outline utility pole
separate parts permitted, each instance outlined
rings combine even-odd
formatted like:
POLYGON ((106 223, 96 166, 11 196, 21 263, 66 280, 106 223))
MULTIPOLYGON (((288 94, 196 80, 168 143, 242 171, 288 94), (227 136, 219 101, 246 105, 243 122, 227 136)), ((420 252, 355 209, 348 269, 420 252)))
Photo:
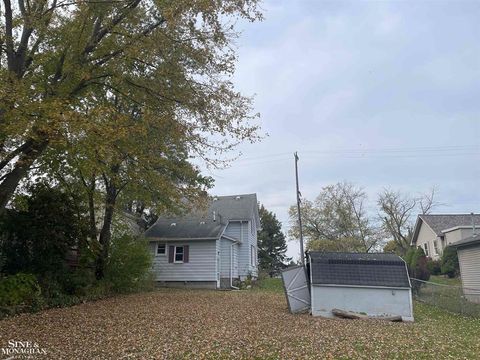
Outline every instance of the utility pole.
POLYGON ((299 229, 300 241, 300 245, 301 259, 302 265, 305 265, 305 261, 304 248, 303 239, 302 224, 301 215, 300 208, 301 210, 300 203, 300 193, 299 189, 298 172, 298 166, 297 164, 299 159, 297 153, 297 152, 294 153, 295 163, 296 187, 297 204, 298 220, 299 229))

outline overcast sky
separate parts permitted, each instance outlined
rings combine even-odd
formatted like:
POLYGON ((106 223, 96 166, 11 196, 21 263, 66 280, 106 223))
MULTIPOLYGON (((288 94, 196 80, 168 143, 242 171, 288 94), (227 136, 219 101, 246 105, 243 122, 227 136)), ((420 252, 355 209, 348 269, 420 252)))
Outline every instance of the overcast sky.
MULTIPOLYGON (((242 24, 243 34, 238 41, 239 61, 235 81, 237 88, 246 95, 255 95, 255 110, 261 113, 262 129, 270 135, 259 144, 240 146, 244 155, 227 170, 212 172, 217 183, 212 192, 218 195, 257 193, 259 201, 276 214, 286 230, 288 226, 288 207, 295 203, 295 185, 293 152, 298 150, 301 193, 305 198, 313 199, 323 186, 345 180, 364 187, 374 212, 376 193, 386 187, 417 194, 437 185, 439 201, 446 203, 436 212, 480 212, 480 1, 400 1, 396 2, 332 1, 275 1, 264 1, 265 19, 262 23, 242 24)), ((289 242, 289 256, 297 256, 298 244, 289 242)))

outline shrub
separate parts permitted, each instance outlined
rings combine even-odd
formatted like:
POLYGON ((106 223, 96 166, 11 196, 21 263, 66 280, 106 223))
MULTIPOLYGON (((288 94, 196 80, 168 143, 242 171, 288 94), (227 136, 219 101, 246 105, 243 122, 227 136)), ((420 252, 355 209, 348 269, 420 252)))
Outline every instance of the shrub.
POLYGON ((86 236, 86 219, 78 214, 83 212, 77 206, 76 202, 68 195, 57 188, 53 188, 41 183, 39 183, 29 188, 30 195, 19 195, 16 200, 17 209, 9 209, 0 218, 0 252, 5 256, 5 262, 2 271, 8 274, 15 274, 20 272, 33 273, 41 277, 46 273, 61 274, 65 272, 68 267, 65 258, 71 247, 79 245, 86 236))
POLYGON ((427 268, 431 275, 440 275, 441 273, 441 261, 439 260, 432 260, 431 258, 427 258, 427 268))
POLYGON ((413 270, 411 266, 413 255, 414 257, 415 251, 416 249, 412 247, 410 248, 409 248, 405 255, 404 254, 403 258, 407 266, 408 271, 410 276, 413 277, 413 270))
POLYGON ((83 296, 87 294, 90 288, 96 281, 93 269, 83 268, 78 268, 73 271, 70 271, 64 274, 65 275, 61 278, 61 282, 64 292, 70 295, 83 296))
MULTIPOLYGON (((414 277, 421 280, 428 281, 430 277, 430 272, 428 271, 427 264, 427 259, 425 255, 421 256, 422 255, 419 255, 415 258, 416 262, 414 270, 414 277)), ((421 251, 423 255, 424 254, 422 249, 421 251)))
POLYGON ((449 278, 453 278, 459 274, 459 264, 458 257, 456 249, 450 247, 446 247, 443 252, 441 262, 441 273, 448 276, 449 278))
POLYGON ((123 235, 113 239, 110 256, 107 263, 106 269, 105 278, 111 285, 113 291, 122 293, 134 291, 148 286, 151 281, 150 272, 152 261, 152 254, 145 239, 140 238, 127 235, 123 235))
POLYGON ((427 267, 427 259, 424 252, 422 248, 418 247, 419 248, 410 248, 407 252, 404 259, 407 265, 410 277, 411 277, 426 281, 430 278, 430 273, 427 267))
POLYGON ((37 304, 38 300, 41 296, 41 292, 40 287, 35 276, 31 274, 21 273, 14 275, 8 276, 0 280, 0 306, 12 306, 25 305, 29 307, 37 304))

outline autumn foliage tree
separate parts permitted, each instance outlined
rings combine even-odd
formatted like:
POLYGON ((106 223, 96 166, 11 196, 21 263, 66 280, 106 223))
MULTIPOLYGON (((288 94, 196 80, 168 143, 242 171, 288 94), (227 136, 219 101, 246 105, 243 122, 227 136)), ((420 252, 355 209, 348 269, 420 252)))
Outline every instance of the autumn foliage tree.
POLYGON ((258 126, 250 122, 257 116, 252 112, 251 99, 243 96, 234 89, 230 78, 234 71, 236 58, 232 43, 237 35, 233 23, 239 19, 253 21, 261 18, 256 0, 230 0, 219 2, 196 2, 181 0, 172 2, 131 0, 102 2, 45 0, 3 0, 0 41, 0 210, 5 207, 19 185, 28 175, 47 176, 72 187, 89 199, 90 237, 99 241, 102 249, 97 266, 101 278, 108 253, 113 215, 119 204, 138 201, 158 209, 178 210, 186 201, 200 196, 211 184, 211 179, 203 176, 190 159, 196 157, 213 166, 223 166, 224 154, 240 142, 259 140, 258 126), (97 229, 98 218, 102 225, 97 229))
MULTIPOLYGON (((382 232, 368 214, 366 210, 366 193, 360 188, 348 182, 344 182, 324 187, 314 201, 302 200, 301 212, 303 225, 303 232, 307 242, 307 250, 338 251, 369 252, 382 240, 382 232)), ((298 238, 297 207, 292 205, 289 212, 292 225, 289 234, 291 238, 298 238)))
POLYGON ((55 157, 43 158, 46 153, 55 154, 63 149, 68 138, 96 131, 99 138, 117 137, 116 124, 109 115, 101 125, 97 122, 92 125, 91 116, 84 116, 86 107, 94 113, 106 97, 137 106, 140 112, 172 117, 182 130, 189 153, 206 158, 206 150, 224 151, 242 140, 255 138, 257 128, 246 121, 252 117, 250 100, 235 91, 229 77, 233 73, 236 58, 230 42, 237 36, 232 24, 237 17, 251 21, 261 18, 254 0, 206 2, 176 1, 172 2, 131 0, 102 2, 45 0, 3 0, 0 23, 0 209, 7 204, 18 185, 27 175, 36 161, 55 161, 55 157), (223 136, 218 143, 212 143, 210 134, 217 134, 223 136))

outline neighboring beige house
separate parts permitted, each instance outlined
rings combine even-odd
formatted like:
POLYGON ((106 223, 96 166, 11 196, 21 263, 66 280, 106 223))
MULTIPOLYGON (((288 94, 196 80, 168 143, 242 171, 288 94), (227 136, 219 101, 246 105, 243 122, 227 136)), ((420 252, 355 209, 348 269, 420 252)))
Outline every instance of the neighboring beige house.
POLYGON ((443 250, 446 246, 471 236, 473 235, 473 224, 480 229, 480 214, 429 214, 427 215, 418 215, 413 234, 412 241, 412 245, 422 247, 426 255, 432 259, 437 260, 441 257, 443 250))
POLYGON ((463 239, 451 245, 457 249, 458 256, 463 289, 464 294, 467 299, 473 302, 480 303, 480 234, 477 234, 463 239))

